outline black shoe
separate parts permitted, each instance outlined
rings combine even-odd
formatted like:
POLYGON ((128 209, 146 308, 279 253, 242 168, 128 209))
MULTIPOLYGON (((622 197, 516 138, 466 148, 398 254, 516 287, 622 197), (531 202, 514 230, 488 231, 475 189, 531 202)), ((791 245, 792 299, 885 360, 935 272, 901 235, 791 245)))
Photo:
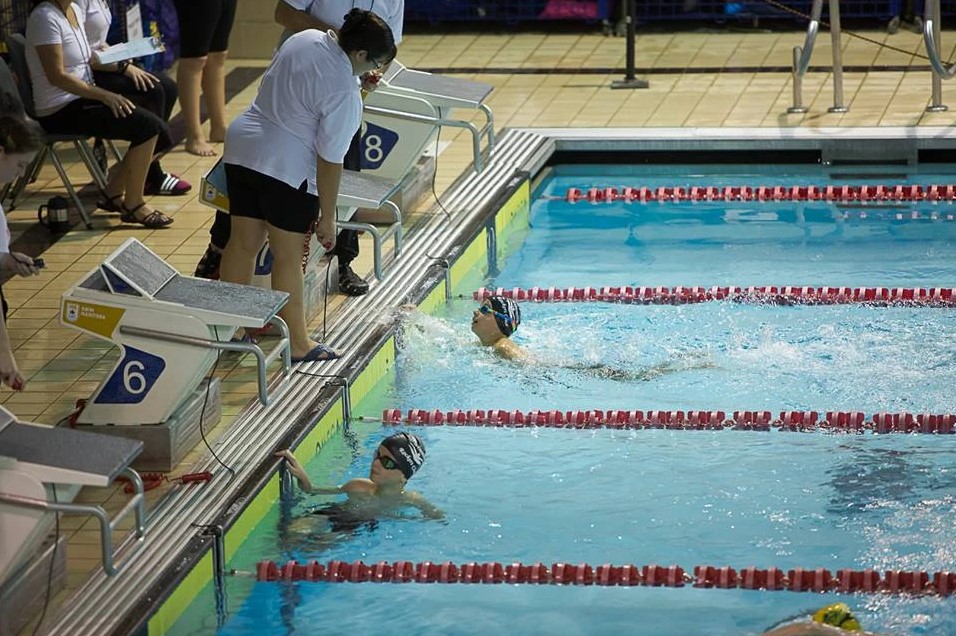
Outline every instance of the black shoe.
POLYGON ((354 272, 349 265, 344 265, 339 268, 339 290, 344 294, 350 296, 360 296, 366 294, 369 289, 368 283, 354 272))
POLYGON ((104 141, 100 138, 95 138, 92 150, 92 154, 95 161, 104 175, 108 175, 108 163, 106 149, 104 141))
POLYGON ((194 276, 199 278, 203 278, 213 280, 218 280, 220 276, 220 265, 222 257, 222 252, 218 250, 211 245, 209 245, 198 264, 194 276))

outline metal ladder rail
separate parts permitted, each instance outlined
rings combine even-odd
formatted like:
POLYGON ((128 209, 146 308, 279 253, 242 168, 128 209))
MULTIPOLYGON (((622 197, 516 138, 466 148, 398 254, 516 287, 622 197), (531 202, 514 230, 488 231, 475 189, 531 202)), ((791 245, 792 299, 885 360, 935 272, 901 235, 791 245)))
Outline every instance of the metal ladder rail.
POLYGON ((925 108, 929 112, 942 112, 948 110, 947 106, 942 103, 942 80, 948 80, 956 76, 956 65, 947 68, 941 59, 939 51, 941 25, 939 0, 926 0, 925 7, 925 14, 923 28, 923 41, 933 70, 931 103, 925 108))
MULTIPOLYGON (((793 70, 792 75, 793 105, 786 110, 788 114, 798 114, 807 112, 807 107, 803 105, 802 101, 803 78, 807 72, 818 32, 822 14, 823 0, 814 0, 811 10, 810 19, 803 47, 793 47, 793 70)), ((843 86, 843 75, 839 0, 829 0, 830 16, 830 28, 832 44, 832 64, 834 99, 834 103, 827 112, 836 113, 846 112, 848 108, 844 105, 843 86)))

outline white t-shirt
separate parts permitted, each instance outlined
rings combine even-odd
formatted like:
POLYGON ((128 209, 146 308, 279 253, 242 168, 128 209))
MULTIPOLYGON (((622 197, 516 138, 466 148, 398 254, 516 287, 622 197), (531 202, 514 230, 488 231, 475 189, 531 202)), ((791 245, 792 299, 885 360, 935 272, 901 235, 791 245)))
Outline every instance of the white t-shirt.
POLYGON ((89 44, 94 51, 107 46, 106 41, 112 18, 111 10, 106 0, 74 0, 74 4, 78 6, 80 11, 85 17, 85 30, 89 44))
POLYGON ((0 206, 0 254, 9 253, 10 241, 10 233, 2 206, 0 206))
POLYGON ((257 96, 249 108, 231 123, 227 131, 223 161, 229 164, 237 164, 275 178, 296 189, 307 180, 309 193, 316 194, 316 156, 332 163, 342 163, 351 141, 360 124, 362 108, 359 86, 352 72, 351 62, 332 35, 316 30, 306 30, 291 37, 279 50, 263 76, 257 96))
POLYGON ((384 20, 390 28, 396 45, 400 44, 402 37, 405 0, 284 0, 285 3, 296 9, 308 12, 312 16, 336 29, 341 28, 346 14, 354 8, 372 11, 384 20))
POLYGON ((79 22, 79 28, 74 28, 62 11, 50 2, 44 2, 36 7, 31 13, 27 21, 26 36, 27 41, 26 56, 31 78, 36 112, 40 116, 50 115, 66 104, 80 97, 52 85, 47 78, 36 51, 36 46, 58 44, 62 46, 63 63, 66 72, 88 83, 93 83, 92 69, 89 64, 91 49, 84 30, 85 15, 75 4, 71 4, 79 22))

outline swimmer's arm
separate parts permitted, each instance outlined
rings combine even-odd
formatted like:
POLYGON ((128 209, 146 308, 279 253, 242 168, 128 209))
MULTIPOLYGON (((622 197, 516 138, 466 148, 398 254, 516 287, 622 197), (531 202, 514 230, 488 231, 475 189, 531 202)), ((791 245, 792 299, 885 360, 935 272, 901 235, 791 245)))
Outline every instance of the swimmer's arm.
POLYGON ((423 496, 416 492, 407 492, 406 497, 406 502, 419 509, 422 513, 424 518, 437 520, 444 519, 444 514, 442 510, 425 499, 423 496))
POLYGON ((286 460, 289 471, 296 479, 299 485, 300 489, 309 494, 338 494, 342 492, 342 487, 318 487, 313 485, 304 469, 289 449, 285 449, 276 453, 276 456, 280 457, 286 460))
POLYGON ((355 478, 350 480, 343 485, 339 487, 339 492, 343 492, 350 496, 366 496, 375 494, 376 488, 375 483, 366 478, 355 478))

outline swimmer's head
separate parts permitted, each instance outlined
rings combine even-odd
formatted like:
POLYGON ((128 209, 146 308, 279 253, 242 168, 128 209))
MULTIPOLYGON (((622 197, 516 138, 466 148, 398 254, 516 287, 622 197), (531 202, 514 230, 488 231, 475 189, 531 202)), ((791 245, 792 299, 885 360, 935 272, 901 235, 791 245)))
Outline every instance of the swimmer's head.
POLYGON ((812 620, 817 623, 823 624, 840 628, 849 631, 862 631, 862 627, 851 611, 848 605, 844 603, 836 603, 822 608, 813 614, 812 620))
POLYGON ((369 479, 378 483, 400 482, 402 485, 416 473, 424 463, 426 452, 422 440, 416 435, 405 432, 401 432, 391 435, 383 440, 377 450, 373 460, 369 479))
POLYGON ((510 337, 517 329, 521 322, 521 312, 518 303, 512 299, 501 296, 492 296, 482 302, 473 314, 472 331, 487 345, 493 344, 502 337, 510 337))

